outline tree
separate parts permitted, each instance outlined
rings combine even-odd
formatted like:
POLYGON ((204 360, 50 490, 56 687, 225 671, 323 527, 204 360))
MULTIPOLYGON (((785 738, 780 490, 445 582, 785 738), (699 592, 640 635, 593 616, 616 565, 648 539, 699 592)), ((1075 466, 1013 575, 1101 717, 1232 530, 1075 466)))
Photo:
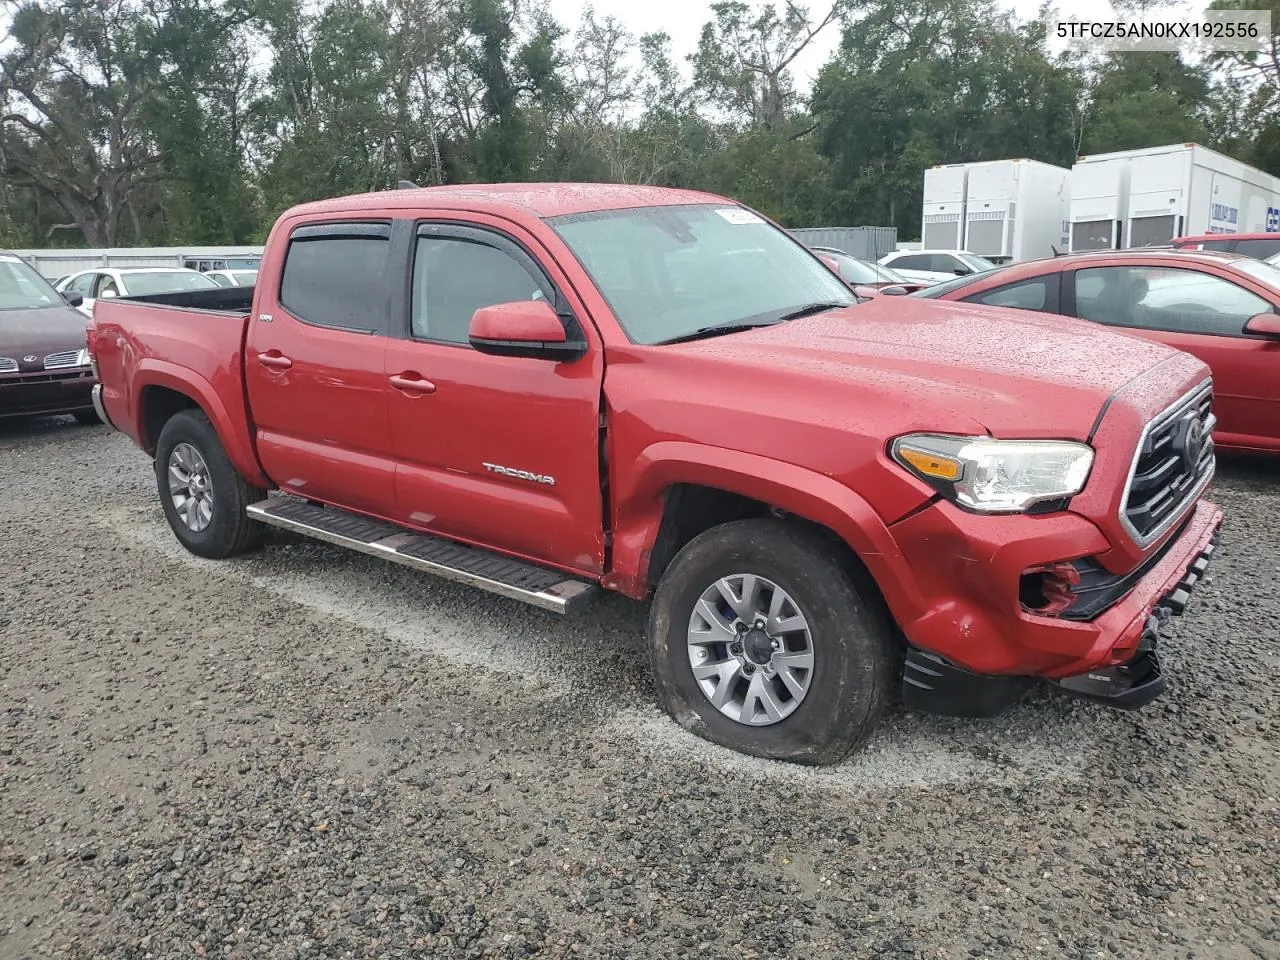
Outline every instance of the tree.
POLYGON ((837 0, 818 21, 812 20, 807 9, 786 0, 781 15, 772 3, 754 11, 742 0, 721 0, 710 5, 715 18, 703 26, 698 48, 692 59, 695 85, 708 103, 723 111, 729 118, 768 128, 779 125, 797 100, 790 72, 791 65, 820 32, 838 19, 843 5, 837 0))
POLYGON ((141 237, 140 200, 153 180, 159 159, 142 119, 163 83, 155 24, 147 18, 145 9, 131 0, 68 0, 55 6, 42 0, 30 0, 15 8, 12 21, 13 48, 0 59, 0 158, 6 175, 36 191, 59 208, 66 219, 49 225, 46 238, 58 230, 76 229, 91 246, 111 246, 126 236, 141 237))

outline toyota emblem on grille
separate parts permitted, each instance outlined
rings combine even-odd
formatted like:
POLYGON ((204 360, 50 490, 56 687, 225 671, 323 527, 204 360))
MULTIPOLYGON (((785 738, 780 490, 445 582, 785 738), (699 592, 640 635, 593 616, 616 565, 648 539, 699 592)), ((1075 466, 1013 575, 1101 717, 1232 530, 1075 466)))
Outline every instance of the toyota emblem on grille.
POLYGON ((1199 462, 1206 440, 1201 419, 1197 416, 1191 416, 1184 421, 1184 425, 1180 431, 1177 443, 1177 451, 1181 456, 1185 472, 1189 474, 1194 473, 1199 462))

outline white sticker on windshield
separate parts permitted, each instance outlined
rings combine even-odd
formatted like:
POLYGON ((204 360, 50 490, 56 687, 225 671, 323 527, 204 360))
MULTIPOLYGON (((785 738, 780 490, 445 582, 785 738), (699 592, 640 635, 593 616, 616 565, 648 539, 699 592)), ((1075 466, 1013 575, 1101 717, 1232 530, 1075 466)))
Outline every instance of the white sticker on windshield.
POLYGON ((763 222, 762 218, 749 210, 739 207, 731 207, 727 208, 718 208, 716 211, 722 218, 731 223, 736 224, 742 224, 759 223, 763 222))

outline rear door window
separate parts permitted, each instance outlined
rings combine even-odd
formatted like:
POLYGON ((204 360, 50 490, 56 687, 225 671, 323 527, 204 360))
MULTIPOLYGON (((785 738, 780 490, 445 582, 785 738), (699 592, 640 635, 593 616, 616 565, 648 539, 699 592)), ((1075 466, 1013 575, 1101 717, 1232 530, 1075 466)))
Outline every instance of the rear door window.
POLYGON ((346 223, 304 226, 292 232, 282 274, 279 300, 282 307, 299 320, 318 325, 368 333, 384 332, 387 328, 389 293, 393 283, 400 280, 390 276, 390 225, 377 223, 346 223))
POLYGON ((894 269, 902 269, 928 271, 933 270, 933 259, 931 255, 912 254, 893 260, 887 265, 894 269))

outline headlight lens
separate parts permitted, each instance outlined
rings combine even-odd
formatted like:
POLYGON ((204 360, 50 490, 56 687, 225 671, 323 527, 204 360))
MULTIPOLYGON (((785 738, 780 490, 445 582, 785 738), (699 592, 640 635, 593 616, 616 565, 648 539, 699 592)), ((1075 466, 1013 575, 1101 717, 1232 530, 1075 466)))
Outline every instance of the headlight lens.
POLYGON ((1023 512, 1038 503, 1069 497, 1083 490, 1094 459, 1094 450, 1086 444, 1066 441, 1011 440, 915 433, 893 441, 891 452, 897 462, 954 502, 969 509, 985 512, 1023 512))
POLYGON ((81 349, 77 355, 76 364, 78 366, 91 366, 91 361, 89 353, 87 349, 81 349))

